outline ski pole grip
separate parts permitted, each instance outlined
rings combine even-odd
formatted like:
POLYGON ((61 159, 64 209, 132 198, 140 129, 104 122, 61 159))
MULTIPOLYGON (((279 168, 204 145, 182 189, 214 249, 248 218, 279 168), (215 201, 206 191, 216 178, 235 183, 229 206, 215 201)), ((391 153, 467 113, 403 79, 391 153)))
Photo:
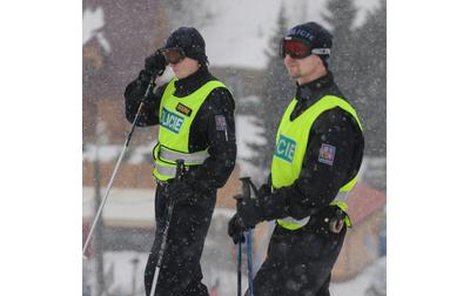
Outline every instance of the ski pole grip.
POLYGON ((250 177, 243 177, 239 179, 242 183, 242 196, 246 198, 251 198, 251 193, 250 186, 249 181, 250 183, 250 177))
POLYGON ((155 86, 155 82, 154 81, 156 78, 156 73, 152 74, 151 78, 146 90, 142 99, 142 102, 144 102, 148 97, 152 91, 155 86))
POLYGON ((242 181, 242 192, 243 196, 247 196, 247 197, 251 198, 251 188, 253 191, 254 195, 257 199, 258 195, 258 191, 256 187, 252 181, 251 182, 251 177, 243 177, 238 180, 242 181))

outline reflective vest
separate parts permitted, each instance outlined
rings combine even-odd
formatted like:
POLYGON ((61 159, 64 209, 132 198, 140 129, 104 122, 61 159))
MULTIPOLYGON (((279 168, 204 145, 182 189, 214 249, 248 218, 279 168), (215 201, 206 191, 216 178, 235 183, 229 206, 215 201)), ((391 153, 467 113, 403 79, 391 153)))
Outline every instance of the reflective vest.
POLYGON ((203 163, 205 159, 209 157, 208 151, 208 147, 203 150, 189 153, 189 135, 191 126, 200 108, 210 93, 216 88, 222 87, 227 88, 224 84, 219 81, 209 81, 192 93, 184 97, 178 97, 174 96, 176 79, 174 78, 168 84, 162 96, 159 112, 159 125, 158 142, 153 151, 153 155, 155 160, 155 167, 152 173, 156 179, 162 181, 166 181, 175 177, 176 173, 176 159, 183 159, 186 167, 199 165, 203 163))
MULTIPOLYGON (((287 108, 280 123, 277 133, 276 140, 276 148, 273 155, 271 172, 272 184, 273 190, 292 185, 298 178, 300 174, 309 138, 310 131, 315 121, 323 112, 339 107, 353 116, 362 130, 359 119, 353 107, 345 100, 335 96, 327 95, 322 98, 311 106, 291 122, 290 117, 298 100, 294 98, 287 108)), ((346 195, 354 186, 357 181, 357 173, 354 177, 340 188, 340 192, 332 203, 340 207, 343 211, 347 211, 347 204, 345 203, 346 195)), ((278 219, 276 223, 285 228, 291 230, 299 229, 308 223, 310 217, 299 220, 290 217, 278 219)), ((350 222, 347 218, 346 224, 350 227, 350 222)))

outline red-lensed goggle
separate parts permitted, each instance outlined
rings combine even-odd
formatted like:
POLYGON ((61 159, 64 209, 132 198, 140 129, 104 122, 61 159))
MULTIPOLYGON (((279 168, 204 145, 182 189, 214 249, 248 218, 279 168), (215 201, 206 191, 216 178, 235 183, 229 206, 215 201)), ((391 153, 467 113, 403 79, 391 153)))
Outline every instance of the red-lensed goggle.
POLYGON ((176 64, 183 60, 186 57, 184 52, 182 48, 176 47, 174 48, 170 48, 162 49, 161 51, 167 62, 168 63, 172 64, 176 64))
POLYGON ((302 59, 307 57, 312 54, 323 55, 330 55, 330 48, 316 48, 312 49, 311 47, 301 40, 296 39, 292 39, 292 37, 286 37, 281 41, 280 48, 280 55, 283 59, 287 55, 294 59, 302 59))

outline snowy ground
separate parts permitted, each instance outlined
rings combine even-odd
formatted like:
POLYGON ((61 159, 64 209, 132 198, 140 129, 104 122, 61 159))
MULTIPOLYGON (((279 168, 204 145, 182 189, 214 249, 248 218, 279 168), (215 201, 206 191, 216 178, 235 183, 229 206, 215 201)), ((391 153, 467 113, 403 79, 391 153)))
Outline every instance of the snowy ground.
MULTIPOLYGON (((147 253, 141 253, 129 251, 123 252, 110 252, 106 253, 104 258, 105 266, 105 280, 111 283, 108 289, 108 295, 123 296, 144 296, 143 285, 143 274, 147 257, 147 253)), ((385 283, 385 265, 386 257, 381 257, 356 277, 350 281, 339 283, 332 283, 330 290, 332 296, 369 296, 366 292, 369 287, 374 283, 380 282, 385 283)), ((222 270, 218 270, 213 267, 208 267, 207 264, 203 264, 205 278, 204 279, 205 284, 210 288, 214 287, 218 281, 217 295, 236 295, 236 268, 232 271, 222 270)), ((84 285, 94 286, 92 275, 94 268, 94 260, 84 261, 84 285)), ((246 290, 246 276, 243 279, 243 286, 246 290)), ((88 290, 84 286, 84 291, 88 290)))
MULTIPOLYGON (((108 288, 108 296, 144 296, 143 289, 143 275, 147 258, 146 248, 140 248, 141 251, 129 251, 132 245, 145 246, 146 244, 150 245, 153 235, 152 231, 121 234, 109 228, 104 233, 108 235, 107 243, 109 248, 120 251, 106 252, 104 258, 104 275, 108 288), (125 241, 121 235, 128 237, 125 241)), ((204 277, 204 283, 210 288, 218 285, 218 296, 225 295, 236 295, 236 249, 230 240, 225 239, 227 221, 233 214, 233 210, 217 208, 214 213, 213 222, 210 229, 201 261, 204 277)), ((113 192, 113 196, 109 201, 103 215, 104 221, 109 224, 120 225, 134 225, 147 226, 150 230, 153 225, 153 213, 150 205, 154 190, 146 190, 134 191, 131 195, 127 189, 117 188, 113 192), (129 201, 129 196, 133 197, 129 201)), ((333 283, 330 290, 332 295, 339 296, 373 296, 364 294, 377 276, 384 282, 386 275, 378 273, 376 265, 385 264, 385 259, 381 259, 365 270, 355 278, 349 281, 340 283, 333 283)), ((84 281, 84 291, 86 292, 86 286, 95 287, 95 263, 93 257, 83 262, 84 281)), ((83 192, 83 216, 90 218, 92 211, 92 188, 84 187, 83 192)), ((94 294, 83 293, 88 296, 98 296, 94 294)), ((243 279, 243 286, 246 287, 246 279, 243 279)), ((256 268, 258 260, 254 257, 256 268)), ((263 250, 258 250, 260 254, 264 254, 263 250)), ((263 248, 268 246, 259 246, 263 248)))
MULTIPOLYGON (((332 296, 341 296, 351 295, 363 296, 373 296, 365 293, 373 284, 377 287, 384 287, 386 279, 385 278, 386 261, 386 257, 381 257, 368 267, 361 273, 353 279, 349 281, 341 283, 333 283, 330 288, 330 292, 332 296)), ((382 296, 381 294, 376 296, 382 296)))
MULTIPOLYGON (((145 296, 143 284, 143 276, 148 253, 142 253, 131 251, 124 252, 109 252, 105 254, 104 259, 105 281, 110 284, 107 289, 109 296, 113 295, 118 296, 145 296)), ((233 271, 229 271, 221 269, 217 269, 209 266, 203 263, 204 282, 209 289, 216 289, 213 287, 218 286, 217 291, 218 295, 236 295, 237 281, 236 267, 234 266, 233 271)), ((93 275, 94 275, 95 263, 93 259, 84 262, 84 291, 87 290, 86 286, 93 288, 96 284, 93 275)), ((243 288, 246 289, 246 276, 243 276, 242 283, 243 288)), ((93 292, 89 295, 83 293, 88 296, 97 296, 93 292)))

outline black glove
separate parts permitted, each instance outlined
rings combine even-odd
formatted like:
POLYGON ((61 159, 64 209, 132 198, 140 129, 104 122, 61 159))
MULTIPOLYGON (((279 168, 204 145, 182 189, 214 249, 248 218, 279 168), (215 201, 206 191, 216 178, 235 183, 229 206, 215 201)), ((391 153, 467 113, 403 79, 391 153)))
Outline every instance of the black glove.
POLYGON ((228 226, 228 234, 232 239, 234 243, 235 244, 240 243, 244 243, 245 241, 244 232, 249 229, 243 222, 239 215, 236 213, 230 220, 228 226))
POLYGON ((174 180, 168 185, 167 192, 169 198, 175 199, 176 203, 192 203, 196 200, 191 199, 194 195, 194 190, 192 186, 187 182, 183 180, 174 180))
POLYGON ((244 197, 242 195, 238 195, 234 197, 237 201, 237 213, 245 225, 250 228, 254 228, 257 223, 261 221, 261 218, 259 214, 259 209, 258 200, 256 199, 244 197))
POLYGON ((158 51, 151 55, 146 58, 145 59, 145 67, 144 67, 146 74, 150 74, 151 75, 155 73, 158 75, 162 75, 165 69, 167 64, 163 55, 158 49, 158 51))
POLYGON ((259 197, 263 197, 271 194, 271 185, 268 183, 260 186, 258 190, 259 197))
POLYGON ((249 229, 254 228, 256 224, 262 220, 259 214, 259 207, 257 204, 257 200, 252 198, 244 197, 242 195, 238 195, 234 197, 237 201, 237 213, 233 216, 229 222, 228 229, 228 233, 236 245, 239 242, 243 243, 245 240, 243 233, 249 229))

